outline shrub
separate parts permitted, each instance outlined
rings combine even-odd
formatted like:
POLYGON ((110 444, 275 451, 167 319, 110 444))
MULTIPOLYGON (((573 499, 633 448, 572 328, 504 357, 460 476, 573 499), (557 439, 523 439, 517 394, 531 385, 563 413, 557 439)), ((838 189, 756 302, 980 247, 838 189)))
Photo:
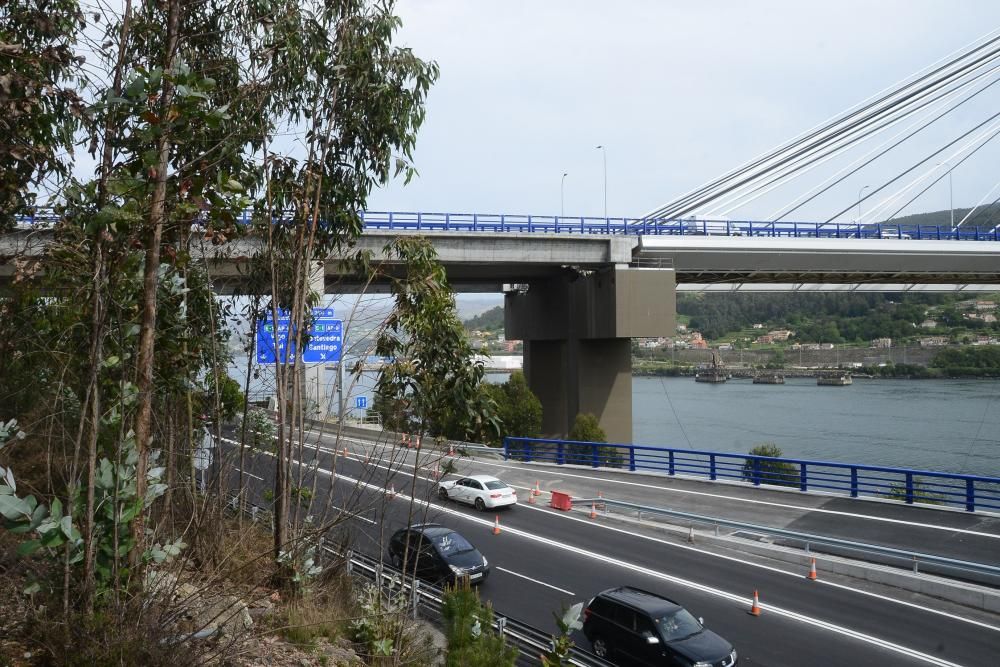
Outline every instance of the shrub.
MULTIPOLYGON (((580 413, 576 417, 568 439, 582 442, 599 443, 607 443, 607 437, 596 416, 590 413, 580 413)), ((594 451, 592 446, 582 445, 569 445, 568 450, 568 461, 583 464, 592 464, 594 451)), ((598 458, 599 464, 608 467, 622 467, 622 457, 617 447, 608 447, 598 447, 598 458)))
POLYGON ((492 628, 493 618, 492 607, 481 603, 478 592, 472 589, 467 578, 445 590, 442 613, 445 620, 445 631, 448 642, 446 667, 513 667, 517 659, 518 649, 506 645, 502 637, 496 634, 492 628))
MULTIPOLYGON (((913 503, 940 504, 944 497, 942 494, 934 492, 928 490, 925 483, 918 477, 915 477, 913 481, 913 503)), ((887 498, 905 503, 907 495, 905 482, 899 482, 891 484, 888 490, 883 495, 887 498)))
MULTIPOLYGON (((759 476, 759 483, 786 486, 797 486, 799 482, 799 473, 795 465, 786 461, 756 460, 757 466, 756 472, 759 476)), ((762 443, 754 446, 749 452, 749 456, 779 458, 783 456, 782 450, 775 443, 762 443)), ((751 482, 755 482, 755 460, 747 460, 744 464, 742 473, 745 480, 751 482)))

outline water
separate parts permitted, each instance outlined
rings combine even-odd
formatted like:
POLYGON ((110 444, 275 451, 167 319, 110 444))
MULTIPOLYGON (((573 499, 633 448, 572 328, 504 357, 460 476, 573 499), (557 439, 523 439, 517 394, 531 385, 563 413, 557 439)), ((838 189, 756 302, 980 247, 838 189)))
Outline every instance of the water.
POLYGON ((717 385, 694 382, 692 378, 664 378, 634 377, 633 382, 633 439, 639 444, 742 453, 762 442, 775 442, 787 457, 1000 476, 1000 382, 985 380, 856 380, 848 387, 818 387, 813 378, 788 378, 785 385, 753 385, 750 380, 734 380, 717 385))

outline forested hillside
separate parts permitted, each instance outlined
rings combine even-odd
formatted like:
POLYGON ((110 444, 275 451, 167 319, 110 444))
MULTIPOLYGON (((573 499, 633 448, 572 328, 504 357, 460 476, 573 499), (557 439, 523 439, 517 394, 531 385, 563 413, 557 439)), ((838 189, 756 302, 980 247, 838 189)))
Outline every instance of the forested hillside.
POLYGON ((689 328, 700 332, 708 339, 717 339, 731 332, 747 329, 761 323, 768 329, 788 328, 794 331, 796 340, 804 342, 862 342, 881 337, 902 338, 920 335, 919 323, 931 315, 942 327, 994 331, 997 325, 965 318, 957 304, 968 299, 970 295, 930 294, 869 294, 847 293, 805 294, 678 294, 677 313, 689 316, 689 328))

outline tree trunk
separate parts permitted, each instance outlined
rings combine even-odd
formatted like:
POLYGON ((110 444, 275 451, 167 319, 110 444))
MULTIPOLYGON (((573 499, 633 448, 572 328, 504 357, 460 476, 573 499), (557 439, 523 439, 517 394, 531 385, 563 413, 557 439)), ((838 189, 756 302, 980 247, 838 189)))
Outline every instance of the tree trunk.
MULTIPOLYGON (((153 376, 157 314, 157 290, 160 261, 160 247, 166 212, 166 189, 171 143, 167 132, 158 139, 157 151, 158 155, 153 194, 151 199, 143 280, 142 313, 137 362, 138 409, 135 432, 138 459, 136 469, 136 494, 141 508, 132 523, 131 531, 135 546, 130 556, 130 563, 133 568, 139 564, 144 547, 145 511, 141 504, 147 489, 146 477, 151 446, 151 429, 152 407, 154 401, 153 376)), ((177 49, 180 6, 180 0, 170 0, 168 8, 168 20, 163 67, 166 72, 172 70, 177 49)), ((173 86, 168 76, 164 76, 162 94, 160 101, 160 118, 166 119, 173 97, 173 86)))

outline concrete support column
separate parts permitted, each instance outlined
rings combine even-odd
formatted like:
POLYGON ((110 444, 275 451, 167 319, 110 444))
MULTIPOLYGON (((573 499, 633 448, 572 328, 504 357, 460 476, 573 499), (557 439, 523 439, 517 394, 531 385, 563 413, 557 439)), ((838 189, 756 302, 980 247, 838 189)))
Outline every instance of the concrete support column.
POLYGON ((582 273, 570 270, 562 277, 528 284, 528 290, 507 293, 505 303, 506 338, 524 340, 524 364, 526 380, 543 405, 543 433, 561 438, 568 434, 577 415, 584 412, 596 415, 610 442, 632 442, 631 338, 667 336, 675 332, 676 284, 673 271, 658 269, 632 269, 624 265, 603 271, 582 273))

